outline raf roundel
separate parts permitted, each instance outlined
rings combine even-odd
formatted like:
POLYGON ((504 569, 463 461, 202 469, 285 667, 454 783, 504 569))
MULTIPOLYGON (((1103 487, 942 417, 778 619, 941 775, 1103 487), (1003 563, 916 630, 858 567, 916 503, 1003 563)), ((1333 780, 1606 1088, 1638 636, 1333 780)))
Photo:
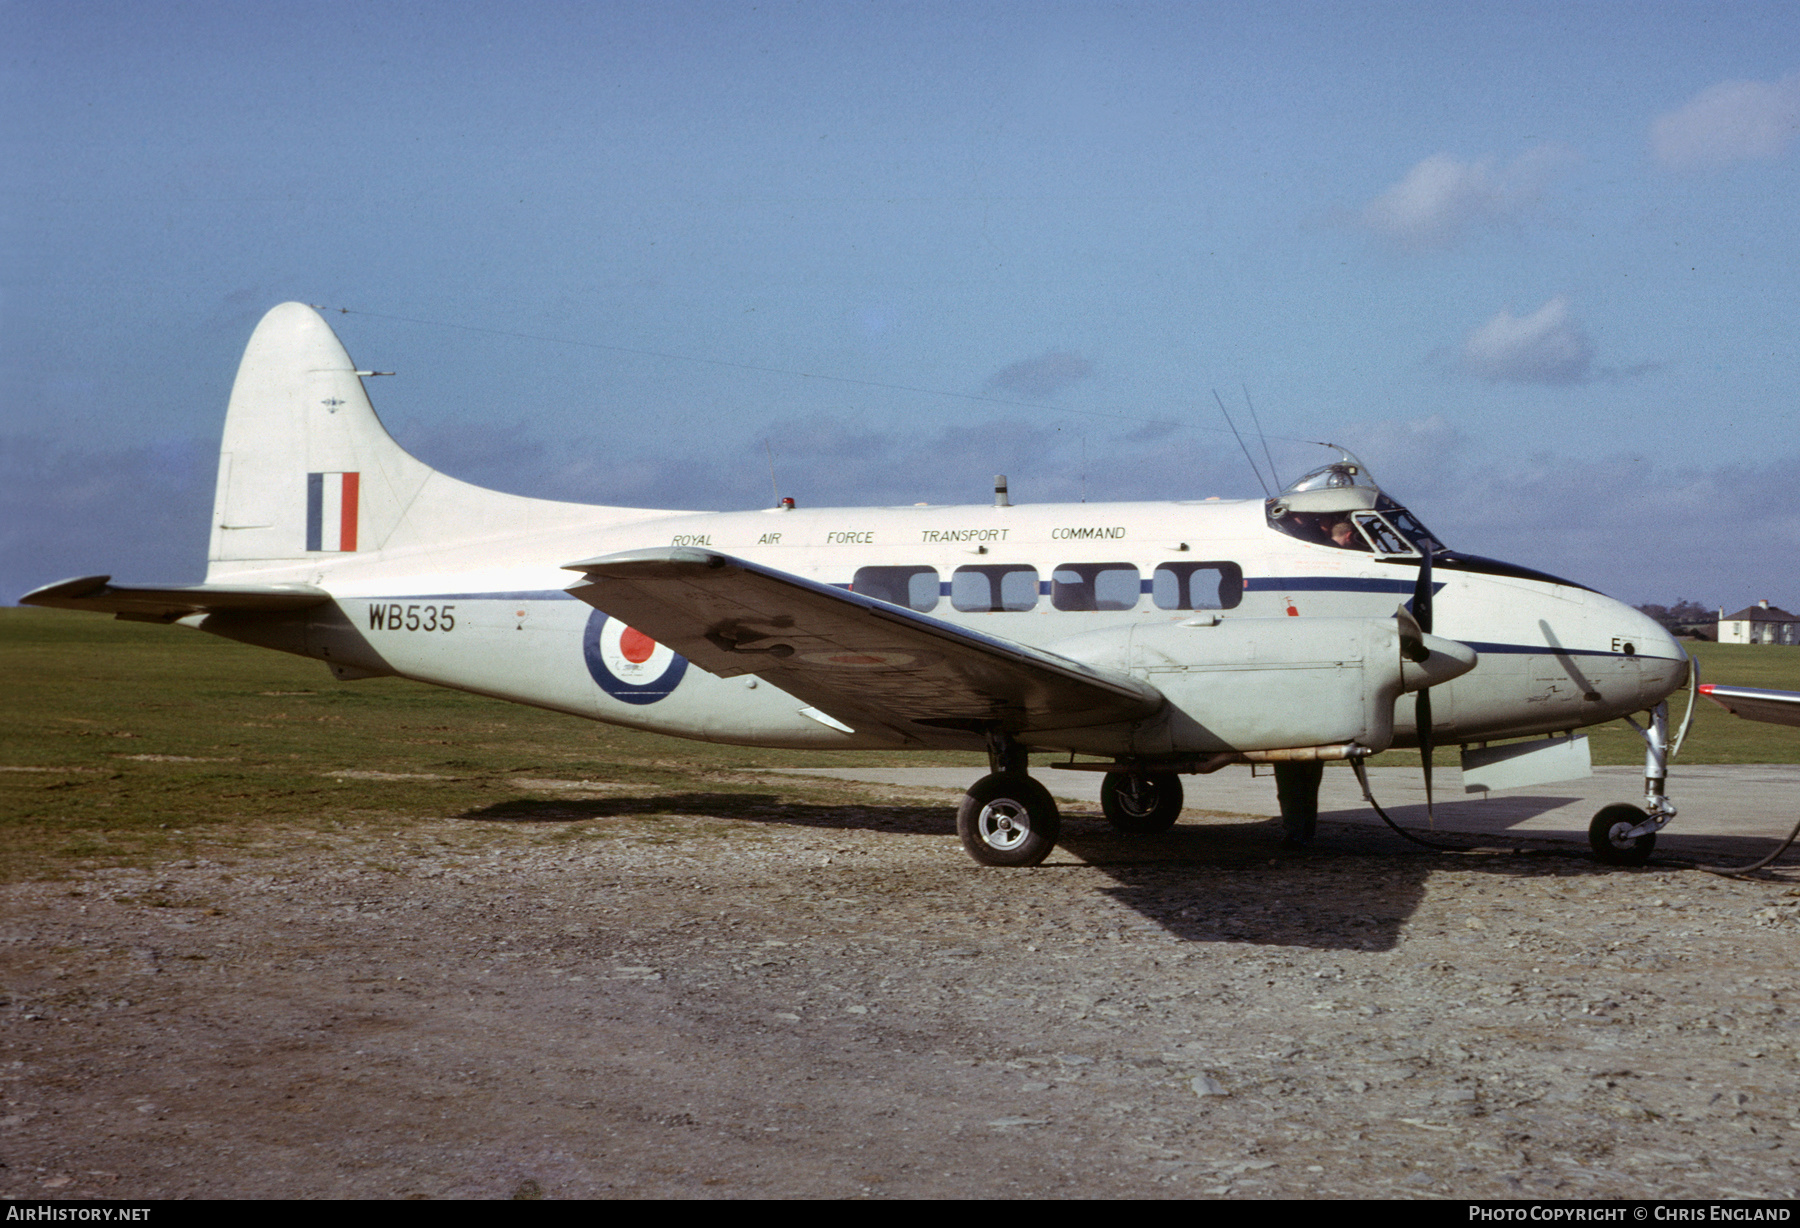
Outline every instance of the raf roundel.
POLYGON ((623 622, 596 610, 588 619, 582 640, 585 661, 592 678, 610 695, 622 702, 638 705, 655 703, 672 693, 684 676, 688 663, 686 659, 623 622))

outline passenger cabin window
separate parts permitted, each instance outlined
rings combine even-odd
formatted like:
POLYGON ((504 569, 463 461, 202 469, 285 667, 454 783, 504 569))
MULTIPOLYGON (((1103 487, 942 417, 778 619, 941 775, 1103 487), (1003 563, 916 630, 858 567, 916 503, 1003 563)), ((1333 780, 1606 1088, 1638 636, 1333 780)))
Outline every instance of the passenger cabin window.
POLYGON ((1140 594, 1139 570, 1133 565, 1124 563, 1063 564, 1054 569, 1052 580, 1052 604, 1055 609, 1070 611, 1120 611, 1135 608, 1140 594))
POLYGON ((1034 609, 1038 595, 1038 574, 1034 567, 1002 564, 998 565, 975 565, 960 567, 953 573, 951 583, 951 603, 956 610, 966 612, 1019 612, 1034 609))
POLYGON ((940 596, 940 583, 937 569, 926 566, 860 567, 853 576, 851 591, 921 612, 930 612, 937 606, 940 596))
POLYGON ((1234 609, 1241 603, 1244 585, 1241 566, 1230 562, 1174 562, 1159 565, 1153 574, 1152 594, 1155 607, 1162 609, 1181 610, 1234 609))

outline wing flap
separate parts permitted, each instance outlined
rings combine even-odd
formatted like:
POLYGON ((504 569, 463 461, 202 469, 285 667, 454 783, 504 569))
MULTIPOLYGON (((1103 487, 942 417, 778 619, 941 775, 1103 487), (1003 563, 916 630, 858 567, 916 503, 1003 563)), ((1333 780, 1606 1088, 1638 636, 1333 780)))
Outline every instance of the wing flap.
POLYGON ((74 578, 38 588, 20 598, 20 604, 110 613, 124 620, 171 622, 190 615, 228 610, 271 612, 305 609, 329 600, 328 592, 308 585, 203 585, 160 587, 114 586, 108 575, 74 578))
POLYGON ((586 576, 567 591, 674 649, 702 668, 723 678, 753 673, 839 719, 904 729, 908 722, 975 729, 995 725, 1010 732, 1067 728, 1141 719, 1163 706, 1162 694, 1146 683, 758 564, 704 550, 669 548, 622 553, 565 565, 586 576))

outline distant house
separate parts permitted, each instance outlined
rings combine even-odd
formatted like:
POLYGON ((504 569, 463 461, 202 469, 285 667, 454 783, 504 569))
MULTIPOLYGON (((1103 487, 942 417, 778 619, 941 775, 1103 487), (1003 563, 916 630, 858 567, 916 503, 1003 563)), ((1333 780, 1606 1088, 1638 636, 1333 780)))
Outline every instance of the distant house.
POLYGON ((1721 607, 1717 638, 1720 643, 1800 645, 1800 616, 1770 605, 1766 599, 1755 605, 1726 616, 1721 607))

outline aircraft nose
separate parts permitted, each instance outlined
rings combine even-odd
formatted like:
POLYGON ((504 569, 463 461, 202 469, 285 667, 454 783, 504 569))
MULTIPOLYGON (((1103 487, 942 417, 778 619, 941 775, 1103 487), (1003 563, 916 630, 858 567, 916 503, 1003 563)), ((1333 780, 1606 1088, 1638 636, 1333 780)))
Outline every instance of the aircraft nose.
POLYGON ((1629 643, 1639 671, 1639 701, 1647 705, 1655 704, 1688 682, 1690 662, 1686 649, 1672 633, 1648 615, 1621 604, 1615 614, 1629 630, 1629 643))

